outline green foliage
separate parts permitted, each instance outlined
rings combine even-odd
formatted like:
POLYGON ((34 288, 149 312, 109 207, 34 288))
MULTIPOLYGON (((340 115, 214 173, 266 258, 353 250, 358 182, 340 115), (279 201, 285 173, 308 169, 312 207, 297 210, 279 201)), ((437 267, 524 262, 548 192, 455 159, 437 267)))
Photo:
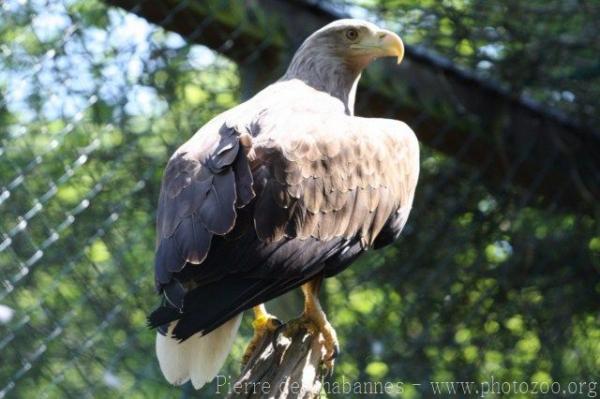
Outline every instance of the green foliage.
POLYGON ((394 0, 360 1, 348 0, 345 2, 361 4, 398 28, 406 42, 434 50, 458 63, 478 72, 482 77, 494 79, 510 89, 515 95, 526 94, 545 103, 550 104, 593 126, 599 122, 600 64, 597 55, 600 51, 600 44, 595 39, 600 32, 597 22, 600 17, 600 4, 592 0, 575 1, 547 0, 492 0, 462 0, 444 1, 394 0))
MULTIPOLYGON (((109 8, 99 1, 72 0, 46 3, 9 1, 0 5, 0 141, 0 303, 16 311, 9 323, 0 325, 0 397, 103 397, 152 398, 192 396, 190 387, 172 388, 164 382, 154 358, 154 334, 145 327, 145 314, 158 302, 153 290, 154 212, 163 168, 172 151, 213 116, 241 101, 238 67, 212 51, 188 43, 127 13, 109 8)), ((538 204, 535 197, 498 196, 486 191, 478 172, 423 147, 422 174, 412 216, 399 243, 379 251, 371 251, 339 276, 326 281, 325 294, 328 313, 343 345, 334 380, 406 382, 392 397, 429 398, 428 381, 530 381, 547 382, 592 381, 600 368, 600 329, 596 310, 600 294, 600 226, 591 216, 568 214, 538 204)), ((596 110, 599 84, 590 59, 596 45, 579 46, 594 31, 589 25, 598 13, 594 4, 575 9, 577 2, 381 1, 356 1, 387 20, 398 22, 408 42, 435 48, 459 63, 511 84, 516 92, 525 91, 574 111, 567 99, 554 100, 554 92, 573 91, 582 116, 592 118, 596 110)), ((247 319, 223 374, 234 376, 250 332, 247 319)), ((195 397, 214 397, 214 383, 195 397)), ((220 9, 217 18, 228 18, 220 9)))

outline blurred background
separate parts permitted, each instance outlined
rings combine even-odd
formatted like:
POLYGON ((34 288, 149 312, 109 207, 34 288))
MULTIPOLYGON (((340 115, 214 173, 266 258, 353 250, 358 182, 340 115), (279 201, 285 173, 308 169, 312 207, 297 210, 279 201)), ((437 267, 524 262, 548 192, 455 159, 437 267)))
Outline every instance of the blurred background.
MULTIPOLYGON (((215 385, 197 393, 189 386, 174 388, 164 381, 154 356, 154 333, 145 327, 145 314, 159 302, 153 291, 154 215, 162 172, 169 155, 209 119, 252 95, 282 74, 295 49, 311 31, 345 14, 366 19, 398 32, 407 45, 405 61, 398 67, 390 60, 377 61, 364 75, 358 94, 357 115, 405 119, 422 142, 422 170, 412 215, 400 241, 384 250, 368 253, 344 273, 327 281, 322 297, 340 339, 342 351, 334 379, 405 382, 404 391, 389 396, 412 398, 432 398, 429 381, 466 381, 589 382, 600 380, 600 133, 600 2, 593 0, 443 0, 222 1, 218 0, 5 0, 0 3, 0 398, 213 398, 215 385)), ((237 376, 241 354, 252 332, 248 316, 223 374, 237 376)), ((294 292, 268 307, 285 320, 298 314, 302 303, 294 292)), ((559 392, 553 397, 580 397, 559 392)), ((510 393, 502 397, 531 397, 510 393)))

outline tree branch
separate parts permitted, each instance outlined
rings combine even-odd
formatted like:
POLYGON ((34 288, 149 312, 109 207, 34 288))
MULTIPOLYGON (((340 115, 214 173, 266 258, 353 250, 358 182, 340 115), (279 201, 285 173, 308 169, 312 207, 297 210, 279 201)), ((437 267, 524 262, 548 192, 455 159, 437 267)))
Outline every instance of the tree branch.
POLYGON ((322 385, 321 381, 326 372, 321 365, 321 359, 326 353, 321 336, 310 332, 303 326, 286 324, 274 332, 268 333, 257 346, 235 383, 228 398, 237 398, 255 399, 259 398, 304 399, 318 398, 322 385))
MULTIPOLYGON (((578 125, 559 112, 548 109, 528 98, 520 98, 511 91, 493 83, 482 81, 448 61, 418 47, 406 45, 405 59, 399 67, 387 63, 387 70, 381 65, 365 74, 356 105, 357 113, 366 116, 383 116, 406 121, 415 128, 420 141, 477 169, 482 181, 492 193, 504 196, 507 187, 516 188, 526 199, 534 188, 536 197, 546 204, 557 204, 559 209, 573 210, 592 214, 600 192, 597 182, 600 163, 596 155, 600 150, 600 134, 595 130, 578 125), (488 163, 493 167, 481 168, 488 163)), ((104 0, 110 4, 121 7, 165 28, 183 35, 187 40, 205 45, 232 59, 240 66, 258 61, 262 69, 256 79, 260 86, 279 77, 301 39, 327 23, 344 16, 313 1, 258 0, 239 2, 225 2, 221 0, 206 0, 201 2, 118 0, 104 0)))

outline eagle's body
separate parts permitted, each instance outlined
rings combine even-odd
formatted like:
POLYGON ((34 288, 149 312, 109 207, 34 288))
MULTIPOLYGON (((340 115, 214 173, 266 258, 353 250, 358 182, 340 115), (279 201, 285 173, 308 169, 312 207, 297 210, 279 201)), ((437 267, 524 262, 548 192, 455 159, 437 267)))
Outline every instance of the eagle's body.
MULTIPOLYGON (((150 317, 150 324, 160 327, 156 345, 161 367, 170 382, 178 384, 191 379, 197 388, 214 377, 226 356, 238 326, 240 313, 311 281, 339 273, 366 249, 390 244, 400 233, 408 217, 418 176, 418 143, 412 131, 401 121, 353 117, 354 94, 361 70, 372 58, 353 58, 351 62, 336 62, 338 54, 323 44, 327 26, 309 38, 298 52, 284 77, 249 100, 216 117, 204 126, 172 156, 166 168, 159 204, 157 225, 158 233, 155 271, 157 288, 165 297, 164 303, 150 317)), ((351 20, 332 25, 328 30, 336 32, 351 23, 371 33, 383 41, 387 33, 367 23, 351 20)))

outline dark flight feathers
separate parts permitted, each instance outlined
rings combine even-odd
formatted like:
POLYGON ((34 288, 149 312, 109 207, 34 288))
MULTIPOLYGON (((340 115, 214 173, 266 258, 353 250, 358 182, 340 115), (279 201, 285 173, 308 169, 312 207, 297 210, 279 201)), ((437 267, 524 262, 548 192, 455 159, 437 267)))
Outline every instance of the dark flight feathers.
POLYGON ((234 228, 236 217, 236 207, 242 207, 248 204, 254 196, 252 185, 252 178, 244 150, 240 151, 239 135, 234 129, 223 126, 219 131, 219 140, 214 150, 205 152, 190 144, 184 146, 172 157, 167 166, 159 199, 157 222, 158 239, 155 266, 157 289, 169 282, 173 273, 181 271, 187 263, 196 264, 202 263, 208 254, 213 235, 224 235, 234 228))

